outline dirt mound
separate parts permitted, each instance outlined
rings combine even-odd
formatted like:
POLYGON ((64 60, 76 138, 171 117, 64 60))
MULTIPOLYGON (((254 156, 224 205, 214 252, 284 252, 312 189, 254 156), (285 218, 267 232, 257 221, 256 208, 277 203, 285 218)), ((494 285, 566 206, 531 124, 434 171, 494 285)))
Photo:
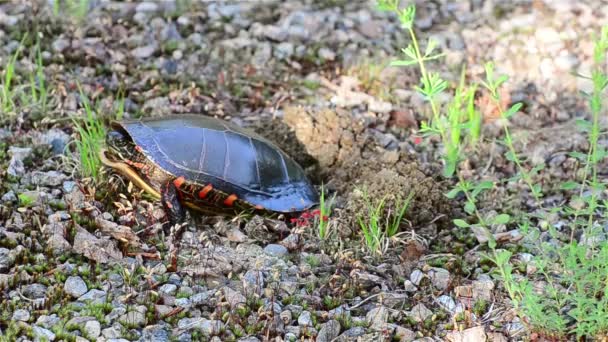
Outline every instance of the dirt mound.
POLYGON ((316 110, 299 107, 290 107, 285 109, 284 121, 294 132, 296 137, 305 147, 307 153, 318 160, 320 172, 328 188, 335 191, 344 199, 342 207, 348 224, 352 227, 357 226, 357 217, 367 212, 368 202, 362 194, 366 192, 372 205, 383 199, 385 200, 385 211, 392 210, 413 191, 414 194, 405 217, 416 227, 426 226, 433 221, 441 227, 448 223, 453 206, 443 194, 447 191, 446 185, 435 175, 427 175, 415 157, 403 151, 389 151, 380 146, 374 137, 366 133, 364 123, 360 120, 355 120, 349 112, 329 109, 316 110))

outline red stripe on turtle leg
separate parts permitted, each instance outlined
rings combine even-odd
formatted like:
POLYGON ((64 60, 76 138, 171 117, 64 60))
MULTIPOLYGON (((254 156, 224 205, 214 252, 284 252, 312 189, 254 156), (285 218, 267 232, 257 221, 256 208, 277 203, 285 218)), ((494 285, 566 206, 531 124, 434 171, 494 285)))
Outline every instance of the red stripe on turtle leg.
POLYGON ((231 194, 223 201, 224 205, 229 206, 231 207, 238 198, 237 195, 233 194, 231 194))
POLYGON ((213 190, 213 186, 211 184, 207 184, 202 190, 201 189, 198 195, 200 199, 204 199, 209 193, 209 192, 213 190))
POLYGON ((182 176, 181 176, 173 180, 173 185, 174 184, 176 188, 180 188, 184 183, 185 182, 185 178, 182 176))

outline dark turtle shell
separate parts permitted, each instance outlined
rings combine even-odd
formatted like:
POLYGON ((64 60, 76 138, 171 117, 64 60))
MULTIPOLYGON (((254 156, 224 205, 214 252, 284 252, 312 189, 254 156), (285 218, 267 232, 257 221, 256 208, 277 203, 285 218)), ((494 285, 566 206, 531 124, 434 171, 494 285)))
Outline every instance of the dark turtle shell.
POLYGON ((210 184, 216 189, 227 194, 233 194, 253 207, 278 212, 296 212, 306 210, 318 203, 318 194, 300 166, 292 159, 272 143, 252 132, 222 120, 201 115, 189 114, 182 114, 167 117, 115 122, 113 126, 126 132, 146 158, 165 172, 177 178, 182 176, 186 183, 202 186, 210 184))

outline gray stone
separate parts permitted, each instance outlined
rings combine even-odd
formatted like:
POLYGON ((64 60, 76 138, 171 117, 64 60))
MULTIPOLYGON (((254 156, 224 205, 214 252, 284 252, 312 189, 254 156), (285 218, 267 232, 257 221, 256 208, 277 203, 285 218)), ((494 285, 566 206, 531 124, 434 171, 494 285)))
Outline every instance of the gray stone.
POLYGON ((75 188, 76 184, 76 182, 72 181, 66 181, 64 182, 62 187, 64 192, 66 193, 70 193, 75 188))
POLYGON ((228 303, 232 306, 237 306, 237 305, 246 303, 246 298, 239 292, 232 289, 228 287, 224 287, 223 289, 224 295, 228 303))
POLYGON ((35 342, 50 341, 54 341, 55 339, 55 334, 51 331, 47 329, 34 325, 32 328, 35 342))
POLYGON ((299 338, 301 335, 302 328, 301 328, 298 326, 286 326, 285 328, 285 332, 293 335, 297 338, 299 338))
POLYGON ((163 326, 159 325, 153 325, 143 328, 141 340, 144 341, 165 342, 169 342, 169 334, 167 330, 163 326))
POLYGON ((463 331, 449 332, 446 337, 448 341, 455 342, 481 341, 487 341, 487 336, 484 329, 484 326, 478 326, 476 327, 470 328, 463 331))
POLYGON ((42 326, 42 327, 50 329, 60 321, 60 318, 55 314, 53 314, 49 316, 45 315, 39 316, 36 322, 36 325, 42 326))
POLYGON ((345 304, 328 311, 328 314, 330 318, 337 319, 349 319, 351 315, 348 305, 345 304))
POLYGON ((450 296, 446 295, 441 295, 437 300, 440 306, 446 310, 453 313, 454 312, 456 308, 456 304, 454 300, 450 296))
POLYGON ((432 311, 427 308, 424 304, 418 304, 412 308, 410 312, 408 312, 408 315, 418 322, 422 322, 432 315, 432 311))
POLYGON ((84 326, 84 329, 86 333, 86 336, 90 338, 97 338, 101 333, 101 323, 95 320, 90 320, 92 321, 87 321, 84 326))
POLYGON ((271 40, 279 42, 282 42, 286 40, 288 35, 288 32, 282 28, 277 26, 270 25, 266 25, 261 29, 263 36, 264 36, 271 40))
POLYGON ((132 56, 133 56, 140 59, 146 59, 150 57, 155 53, 157 49, 157 45, 155 44, 150 44, 145 46, 134 48, 131 52, 132 56))
POLYGON ((66 146, 70 139, 70 136, 63 131, 57 128, 53 128, 43 134, 41 138, 43 144, 51 145, 53 153, 56 155, 62 154, 64 151, 66 146))
POLYGON ((194 294, 194 295, 190 297, 191 303, 196 306, 196 305, 200 305, 204 303, 208 300, 209 296, 210 295, 206 292, 202 292, 200 293, 194 294))
POLYGON ((166 41, 179 41, 183 39, 177 28, 177 26, 172 22, 168 22, 163 29, 160 36, 161 40, 166 41))
POLYGON ((302 312, 299 316, 297 321, 299 326, 304 327, 312 326, 313 324, 311 314, 309 311, 302 311, 302 312))
POLYGON ((351 341, 356 338, 364 335, 366 331, 366 329, 360 326, 356 326, 347 330, 338 337, 337 341, 342 341, 346 342, 347 341, 351 341))
POLYGON ((106 320, 108 321, 112 321, 123 315, 127 312, 127 309, 123 306, 117 306, 119 307, 114 307, 110 313, 111 314, 106 315, 106 320))
POLYGON ((23 148, 11 146, 8 151, 11 156, 7 170, 7 173, 12 176, 18 177, 22 177, 25 173, 25 168, 23 160, 31 156, 32 148, 23 148))
POLYGON ((254 65, 263 65, 269 61, 272 56, 272 45, 266 42, 261 42, 263 43, 258 44, 254 54, 252 58, 254 65))
POLYGON ((96 289, 92 289, 80 297, 79 296, 78 301, 84 302, 86 301, 90 301, 93 303, 98 304, 105 303, 107 298, 107 293, 104 291, 96 289))
POLYGON ((339 322, 336 320, 329 320, 327 323, 323 324, 321 328, 318 333, 316 341, 319 342, 328 342, 332 341, 339 335, 341 327, 339 322))
POLYGON ((64 287, 64 291, 69 295, 75 298, 80 297, 86 293, 88 289, 86 284, 83 279, 77 276, 69 276, 65 282, 64 287))
POLYGON ((30 312, 26 310, 22 309, 18 309, 14 311, 12 318, 15 321, 20 321, 27 322, 30 318, 30 312))
POLYGON ((423 272, 417 269, 415 269, 410 275, 410 279, 412 283, 416 286, 418 286, 423 278, 425 276, 423 272))
POLYGON ((242 5, 238 3, 234 4, 211 3, 207 9, 210 19, 215 20, 219 20, 223 18, 232 18, 240 15, 240 14, 244 9, 242 5))
POLYGON ((158 10, 158 6, 156 3, 152 2, 142 2, 138 4, 136 8, 135 7, 136 12, 145 13, 150 13, 155 12, 158 10))
POLYGON ((95 320, 95 317, 91 316, 75 316, 66 323, 66 325, 77 326, 84 326, 85 323, 91 321, 95 320))
POLYGON ((264 276, 262 272, 258 270, 248 270, 243 277, 243 286, 246 294, 250 295, 251 294, 261 294, 265 284, 264 281, 264 276))
POLYGON ((237 342, 260 342, 260 341, 257 337, 251 336, 247 337, 244 337, 237 340, 237 342))
POLYGON ((287 248, 281 245, 275 244, 269 244, 264 248, 264 252, 268 254, 273 256, 282 257, 288 254, 288 252, 287 248))
POLYGON ((0 272, 8 272, 12 263, 11 260, 10 255, 10 251, 6 248, 0 248, 0 272))
POLYGON ((175 299, 175 305, 179 307, 187 308, 191 307, 192 304, 189 298, 179 298, 175 299))
POLYGON ((17 202, 18 199, 14 191, 10 190, 3 195, 1 199, 4 202, 17 202))
POLYGON ((358 28, 361 33, 368 38, 379 38, 382 34, 382 30, 381 23, 377 21, 369 20, 365 20, 367 21, 362 22, 358 28))
POLYGON ((415 332, 411 330, 395 324, 394 327, 394 337, 398 339, 401 342, 407 342, 414 341, 416 338, 416 334, 415 332))
POLYGON ((555 58, 554 63, 557 68, 563 71, 569 71, 576 67, 579 63, 577 56, 569 54, 563 54, 555 58))
POLYGON ((174 284, 163 284, 159 289, 160 292, 166 294, 174 296, 176 294, 177 290, 177 286, 174 284))
POLYGON ((292 43, 288 42, 278 44, 275 48, 274 53, 274 55, 276 58, 281 60, 290 58, 294 53, 294 46, 292 43))
POLYGON ((473 298, 475 301, 479 300, 492 301, 492 292, 495 286, 493 281, 488 279, 489 280, 479 280, 473 281, 472 286, 473 298))
POLYGON ((22 288, 22 294, 26 297, 30 299, 35 299, 44 298, 46 295, 47 287, 41 284, 35 283, 33 284, 27 285, 22 288))
POLYGON ((144 326, 146 322, 146 318, 144 313, 137 311, 130 311, 123 315, 119 318, 119 322, 123 324, 124 325, 131 326, 135 326, 139 327, 144 326))
POLYGON ((323 60, 332 61, 335 59, 336 55, 333 51, 327 48, 323 47, 324 48, 320 48, 318 52, 319 57, 323 59, 323 60))
POLYGON ((200 330, 203 334, 208 335, 213 335, 218 334, 221 330, 222 322, 217 320, 210 320, 203 318, 184 318, 177 322, 179 330, 187 330, 196 329, 200 330))
POLYGON ((121 332, 117 329, 113 327, 109 327, 102 330, 102 336, 106 338, 107 339, 113 339, 120 338, 121 334, 121 332))
POLYGON ((370 323, 370 328, 376 330, 380 330, 384 329, 389 316, 389 312, 387 308, 383 306, 380 306, 369 311, 366 315, 366 321, 370 323))
POLYGON ((71 46, 71 44, 70 40, 63 38, 57 38, 52 44, 52 50, 58 53, 61 53, 67 49, 71 46))
POLYGON ((445 290, 448 288, 450 281, 450 272, 442 268, 432 268, 428 273, 432 283, 434 287, 440 290, 445 290))
POLYGON ((33 171, 31 179, 31 184, 35 185, 44 186, 55 187, 61 185, 67 177, 62 173, 55 171, 42 172, 38 171, 33 171))

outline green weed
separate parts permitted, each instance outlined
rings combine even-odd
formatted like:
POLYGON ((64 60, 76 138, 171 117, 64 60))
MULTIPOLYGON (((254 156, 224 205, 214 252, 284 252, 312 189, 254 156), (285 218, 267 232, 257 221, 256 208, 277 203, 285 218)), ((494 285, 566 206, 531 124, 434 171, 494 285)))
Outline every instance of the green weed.
POLYGON ((46 79, 44 73, 44 67, 43 65, 39 39, 38 38, 36 45, 36 53, 35 58, 36 64, 36 70, 30 74, 30 83, 31 97, 34 103, 40 104, 39 105, 42 113, 44 114, 47 108, 48 94, 46 86, 46 79))
POLYGON ((79 140, 75 142, 78 151, 80 155, 80 170, 83 176, 87 177, 91 177, 95 180, 98 180, 100 168, 102 164, 99 158, 99 152, 104 142, 106 134, 106 129, 103 123, 99 117, 95 115, 87 97, 83 92, 79 84, 80 94, 83 104, 86 117, 83 119, 72 118, 73 123, 79 136, 79 140))
POLYGON ((412 191, 405 200, 396 202, 396 210, 394 213, 391 208, 385 208, 386 202, 386 195, 380 200, 373 203, 365 190, 361 190, 363 200, 367 207, 367 211, 366 215, 358 215, 358 222, 364 237, 364 240, 369 251, 373 253, 382 254, 387 246, 387 239, 396 235, 410 202, 414 195, 412 191))
POLYGON ((53 14, 57 17, 63 14, 67 14, 69 16, 81 21, 87 16, 90 6, 90 0, 54 0, 53 5, 53 14))
MULTIPOLYGON (((516 181, 521 178, 528 186, 537 203, 540 203, 540 199, 542 195, 540 184, 534 184, 532 178, 533 175, 541 170, 544 165, 540 165, 528 171, 523 167, 522 162, 518 156, 514 147, 512 137, 509 129, 507 125, 503 125, 504 136, 504 143, 508 148, 507 159, 515 163, 519 171, 519 174, 511 180, 516 181)), ((495 78, 494 71, 494 67, 493 63, 489 62, 485 66, 486 80, 481 82, 484 87, 490 92, 492 101, 493 100, 498 106, 501 119, 507 120, 522 107, 522 103, 513 104, 508 110, 504 111, 500 103, 500 95, 498 90, 502 84, 508 80, 508 78, 505 74, 495 78)))
POLYGON ((27 32, 23 38, 19 46, 9 60, 5 67, 4 76, 0 94, 0 104, 3 113, 11 113, 14 109, 14 96, 12 86, 12 82, 15 75, 15 66, 18 58, 19 58, 23 45, 23 43, 27 36, 27 32))
MULTIPOLYGON (((564 245, 550 243, 549 240, 541 240, 538 247, 539 254, 533 258, 530 264, 537 268, 536 273, 546 284, 541 292, 537 291, 533 282, 525 278, 518 277, 511 263, 512 252, 504 250, 495 250, 495 243, 489 243, 493 253, 492 261, 497 265, 498 275, 502 280, 514 306, 533 331, 541 332, 549 337, 562 338, 574 337, 578 340, 605 337, 608 331, 608 243, 603 237, 601 228, 605 223, 598 224, 598 220, 605 218, 608 203, 599 200, 599 194, 605 190, 605 184, 597 180, 598 163, 608 155, 605 149, 598 144, 600 131, 599 117, 602 110, 603 95, 608 85, 608 75, 602 67, 608 48, 608 25, 602 29, 601 35, 596 42, 594 54, 595 67, 590 78, 593 82, 593 90, 591 94, 585 94, 588 99, 592 115, 592 121, 578 120, 579 127, 588 134, 590 148, 586 154, 574 152, 570 155, 579 159, 584 166, 581 182, 571 181, 564 182, 561 187, 565 190, 581 189, 578 197, 584 205, 566 208, 560 207, 555 208, 557 212, 573 217, 570 241, 564 245), (582 227, 583 234, 579 241, 573 237, 577 227, 582 227)), ((526 222, 521 225, 521 230, 529 235, 530 241, 540 241, 541 229, 546 230, 553 241, 563 240, 565 236, 544 218, 538 228, 526 222)))
POLYGON ((28 207, 32 205, 35 201, 36 199, 30 195, 26 193, 22 193, 18 195, 18 196, 20 204, 23 207, 28 207))
POLYGON ((321 189, 320 202, 319 211, 320 209, 319 221, 317 226, 318 228, 318 235, 320 239, 325 239, 328 234, 329 223, 330 225, 329 219, 332 209, 332 205, 336 195, 328 202, 326 202, 325 197, 325 192, 322 185, 321 189))
MULTIPOLYGON (((608 48, 608 26, 602 29, 600 37, 596 41, 594 52, 595 67, 590 76, 584 76, 593 81, 593 91, 587 96, 592 116, 592 120, 578 120, 577 124, 588 136, 590 148, 587 153, 571 152, 570 156, 579 160, 583 167, 581 181, 570 180, 560 185, 563 191, 578 190, 570 207, 558 206, 548 211, 572 218, 569 243, 567 238, 547 218, 547 211, 514 217, 504 213, 487 215, 477 206, 479 194, 494 189, 494 183, 485 181, 477 183, 465 180, 460 173, 455 188, 446 194, 452 199, 463 193, 465 200, 465 211, 476 220, 470 223, 462 219, 453 220, 456 226, 474 230, 479 241, 488 244, 490 255, 486 257, 496 266, 497 277, 501 279, 515 309, 530 330, 540 332, 548 338, 567 339, 571 337, 578 340, 605 337, 608 333, 608 244, 602 231, 608 211, 608 201, 599 199, 606 187, 598 176, 599 163, 608 156, 608 151, 598 143, 601 132, 600 122, 604 93, 608 85, 608 75, 603 68, 608 48), (494 225, 517 225, 520 232, 527 235, 527 239, 537 243, 537 254, 529 263, 535 271, 535 276, 545 283, 544 287, 540 292, 536 283, 517 272, 527 272, 525 267, 514 268, 511 263, 512 251, 499 249, 489 228, 494 225), (582 228, 583 236, 578 240, 574 238, 578 227, 582 228), (541 240, 541 230, 547 231, 548 237, 541 240)), ((435 43, 429 39, 424 54, 420 50, 413 28, 415 6, 399 9, 399 0, 380 0, 379 8, 396 13, 402 25, 410 34, 412 43, 404 50, 405 60, 394 61, 392 65, 408 66, 417 65, 421 73, 420 85, 415 88, 429 102, 432 114, 429 122, 422 125, 423 133, 440 136, 443 144, 444 174, 451 177, 456 172, 456 166, 462 156, 467 139, 471 147, 480 140, 481 112, 475 108, 474 96, 478 85, 465 87, 463 77, 451 102, 446 105, 443 115, 436 96, 447 89, 447 84, 435 73, 427 71, 425 62, 438 58, 441 54, 434 54, 435 43)), ((513 138, 507 125, 503 125, 503 144, 508 149, 507 157, 518 169, 514 177, 499 182, 522 182, 526 184, 538 207, 542 207, 543 189, 535 181, 536 175, 544 168, 543 164, 527 168, 515 150, 513 138)), ((479 85, 489 92, 490 101, 497 105, 500 119, 506 121, 521 109, 522 103, 515 103, 505 110, 501 104, 500 88, 508 79, 506 75, 495 76, 493 63, 486 63, 485 78, 479 85)), ((379 245, 379 207, 370 207, 370 222, 366 225, 360 220, 367 241, 375 246, 379 245)), ((484 308, 480 306, 475 309, 481 314, 484 308)))

